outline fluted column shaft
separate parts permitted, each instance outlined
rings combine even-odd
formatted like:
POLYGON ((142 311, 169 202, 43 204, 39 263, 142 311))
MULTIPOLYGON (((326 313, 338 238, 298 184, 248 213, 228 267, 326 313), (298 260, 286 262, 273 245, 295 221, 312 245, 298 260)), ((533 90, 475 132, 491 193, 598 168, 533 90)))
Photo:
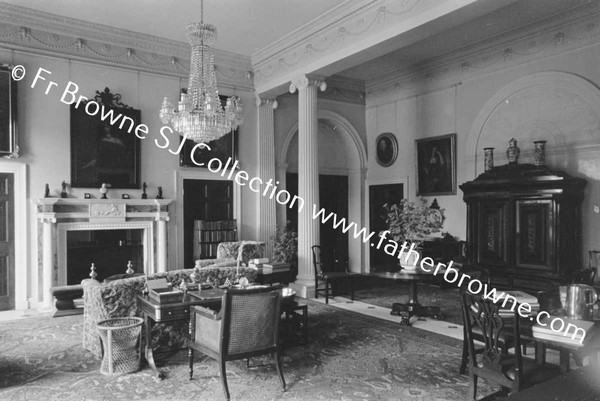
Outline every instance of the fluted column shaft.
MULTIPOLYGON (((257 97, 256 104, 258 108, 258 123, 259 143, 258 156, 259 164, 258 169, 259 177, 265 182, 271 179, 275 180, 275 151, 274 110, 278 105, 276 99, 268 99, 257 97)), ((257 229, 257 235, 260 241, 266 242, 265 256, 271 258, 273 250, 273 242, 272 238, 275 233, 277 224, 276 219, 276 201, 265 196, 259 196, 258 209, 259 223, 257 229)))
POLYGON ((52 307, 52 296, 50 292, 53 282, 53 269, 54 265, 53 260, 54 251, 53 242, 53 227, 56 222, 56 219, 52 217, 46 217, 41 219, 43 228, 42 235, 42 266, 43 286, 42 284, 43 292, 43 308, 48 308, 52 307))
POLYGON ((305 77, 293 81, 290 87, 290 92, 299 91, 298 102, 299 107, 298 126, 299 163, 298 196, 304 200, 304 207, 298 215, 298 272, 297 281, 309 284, 314 280, 314 272, 312 264, 312 253, 311 246, 320 244, 320 223, 313 219, 313 207, 319 208, 318 128, 317 89, 326 90, 325 82, 305 77))
POLYGON ((167 222, 169 221, 169 217, 161 216, 156 218, 157 224, 157 244, 156 251, 157 263, 157 267, 156 271, 159 273, 167 272, 167 222))

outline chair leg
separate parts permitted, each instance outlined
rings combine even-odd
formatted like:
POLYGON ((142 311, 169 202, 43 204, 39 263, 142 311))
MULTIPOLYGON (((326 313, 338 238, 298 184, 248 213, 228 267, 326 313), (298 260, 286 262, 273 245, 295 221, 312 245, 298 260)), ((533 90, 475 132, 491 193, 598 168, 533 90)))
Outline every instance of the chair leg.
POLYGON ((477 381, 478 379, 477 375, 471 374, 470 381, 469 385, 468 398, 472 400, 476 400, 477 385, 477 381))
POLYGON ((465 374, 468 360, 468 344, 466 336, 465 336, 463 340, 463 345, 462 358, 459 371, 460 374, 465 374))
POLYGON ((189 367, 189 380, 192 380, 193 374, 193 369, 194 355, 194 351, 190 346, 188 349, 189 367))
POLYGON ((225 360, 221 358, 220 363, 220 368, 221 378, 223 389, 224 392, 227 400, 230 400, 230 394, 228 388, 226 373, 225 360))
POLYGON ((318 299, 319 290, 318 287, 318 279, 315 275, 315 299, 318 299))
POLYGON ((280 351, 279 348, 276 353, 276 366, 278 373, 283 389, 284 393, 286 390, 286 385, 283 373, 282 366, 280 351))
POLYGON ((350 282, 351 296, 351 300, 354 301, 354 279, 352 278, 350 278, 350 282))
POLYGON ((326 304, 328 304, 329 296, 329 287, 330 283, 329 283, 328 279, 325 279, 325 292, 326 304))

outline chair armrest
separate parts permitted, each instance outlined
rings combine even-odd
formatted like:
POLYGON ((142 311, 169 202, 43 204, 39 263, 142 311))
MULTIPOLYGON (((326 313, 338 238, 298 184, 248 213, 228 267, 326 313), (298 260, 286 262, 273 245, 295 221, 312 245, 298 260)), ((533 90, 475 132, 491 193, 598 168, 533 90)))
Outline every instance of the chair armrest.
POLYGON ((216 320, 220 320, 221 318, 220 314, 217 312, 211 309, 205 307, 199 306, 193 306, 192 309, 193 313, 209 319, 216 320))

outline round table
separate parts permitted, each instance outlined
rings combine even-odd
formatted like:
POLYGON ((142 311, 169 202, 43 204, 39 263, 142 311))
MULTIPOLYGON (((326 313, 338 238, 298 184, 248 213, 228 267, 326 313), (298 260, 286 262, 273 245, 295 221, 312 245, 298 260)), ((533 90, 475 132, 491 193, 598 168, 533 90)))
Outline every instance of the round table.
POLYGON ((420 279, 433 277, 431 273, 425 272, 420 269, 410 270, 405 269, 398 272, 377 272, 370 274, 373 276, 386 279, 405 281, 410 281, 409 292, 409 298, 407 303, 393 303, 391 314, 402 317, 401 324, 406 325, 410 325, 410 319, 413 315, 424 317, 432 317, 436 319, 444 319, 444 316, 439 306, 424 306, 418 303, 418 289, 417 284, 420 279))

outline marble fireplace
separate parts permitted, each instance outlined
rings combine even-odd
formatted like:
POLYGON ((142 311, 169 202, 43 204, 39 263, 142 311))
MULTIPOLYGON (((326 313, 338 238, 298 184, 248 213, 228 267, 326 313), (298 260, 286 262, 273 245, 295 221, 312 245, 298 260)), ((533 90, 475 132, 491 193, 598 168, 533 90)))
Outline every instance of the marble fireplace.
MULTIPOLYGON (((68 249, 74 242, 71 238, 86 237, 94 238, 93 243, 99 237, 115 236, 114 253, 118 253, 126 246, 134 244, 140 247, 138 261, 144 266, 135 266, 136 271, 150 274, 167 270, 167 223, 169 219, 168 205, 173 200, 165 199, 85 199, 63 198, 41 198, 34 200, 41 236, 38 242, 42 276, 43 307, 52 306, 52 298, 49 291, 51 287, 72 284, 68 283, 69 269, 76 268, 69 266, 68 260, 72 259, 68 249)), ((109 252, 110 242, 105 240, 101 245, 104 252, 109 252)), ((123 265, 119 272, 124 273, 127 266, 123 265)), ((77 266, 80 271, 83 267, 77 266)))

